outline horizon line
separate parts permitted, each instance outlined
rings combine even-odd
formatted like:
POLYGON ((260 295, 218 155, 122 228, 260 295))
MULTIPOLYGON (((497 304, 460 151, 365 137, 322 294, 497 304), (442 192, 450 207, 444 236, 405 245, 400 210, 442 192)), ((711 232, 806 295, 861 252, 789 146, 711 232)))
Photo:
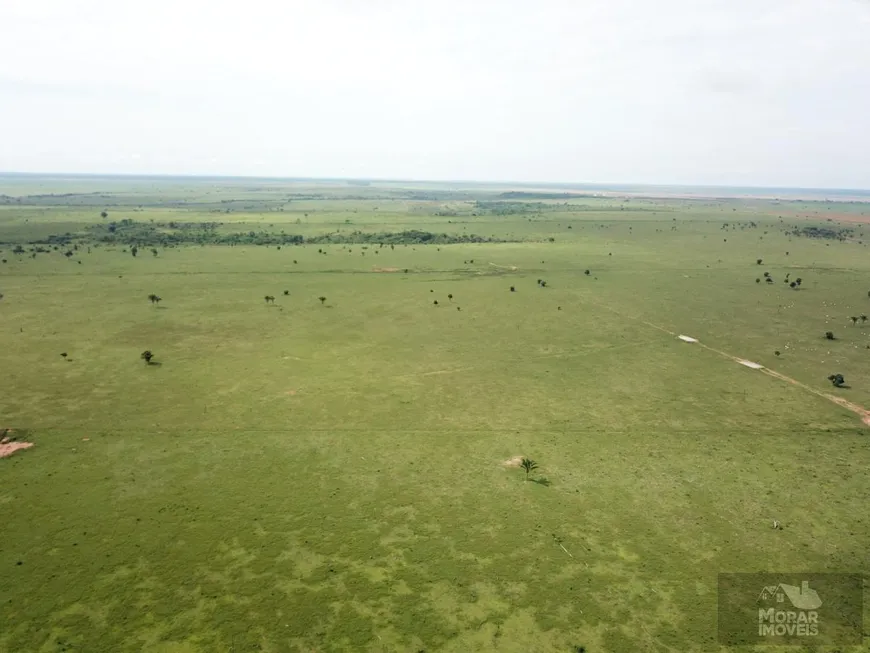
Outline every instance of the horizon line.
POLYGON ((176 173, 78 172, 41 172, 0 170, 0 177, 37 177, 104 178, 179 179, 204 179, 297 181, 326 182, 340 181, 386 183, 428 183, 451 184, 486 184, 528 186, 540 185, 547 186, 574 186, 600 189, 635 187, 658 188, 688 188, 737 189, 800 191, 817 191, 870 193, 870 188, 851 188, 847 187, 760 185, 754 184, 690 183, 671 182, 667 183, 636 182, 544 181, 481 179, 440 179, 385 177, 298 176, 276 175, 176 173))

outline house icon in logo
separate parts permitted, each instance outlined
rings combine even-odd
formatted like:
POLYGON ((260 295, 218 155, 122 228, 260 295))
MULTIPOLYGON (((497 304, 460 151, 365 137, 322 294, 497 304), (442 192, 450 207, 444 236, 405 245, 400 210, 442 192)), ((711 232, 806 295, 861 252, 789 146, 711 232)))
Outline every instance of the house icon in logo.
POLYGON ((809 587, 809 581, 802 581, 801 586, 790 585, 782 583, 778 585, 764 587, 759 597, 759 602, 780 604, 785 602, 786 597, 794 608, 805 610, 815 610, 821 606, 822 602, 817 592, 809 587))

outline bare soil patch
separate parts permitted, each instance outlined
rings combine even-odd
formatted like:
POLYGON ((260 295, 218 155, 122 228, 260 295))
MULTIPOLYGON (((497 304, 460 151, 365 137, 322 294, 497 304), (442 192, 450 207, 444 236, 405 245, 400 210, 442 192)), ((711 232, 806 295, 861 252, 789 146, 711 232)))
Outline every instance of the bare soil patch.
POLYGON ((512 467, 519 468, 522 460, 523 460, 524 456, 518 455, 519 456, 514 456, 502 462, 503 467, 512 467))
POLYGON ((400 270, 399 268, 391 267, 376 267, 372 269, 373 272, 384 273, 390 273, 399 272, 400 270))
POLYGON ((0 458, 9 457, 17 451, 29 448, 34 446, 34 444, 29 442, 13 441, 0 444, 0 458))

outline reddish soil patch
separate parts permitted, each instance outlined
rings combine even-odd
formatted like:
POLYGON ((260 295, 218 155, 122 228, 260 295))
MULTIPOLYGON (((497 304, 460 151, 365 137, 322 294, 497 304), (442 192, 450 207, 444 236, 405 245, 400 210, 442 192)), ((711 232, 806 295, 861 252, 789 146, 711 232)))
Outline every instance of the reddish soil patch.
POLYGON ((0 444, 0 458, 4 458, 10 456, 18 450, 26 449, 34 446, 33 443, 27 442, 11 441, 4 444, 0 444))

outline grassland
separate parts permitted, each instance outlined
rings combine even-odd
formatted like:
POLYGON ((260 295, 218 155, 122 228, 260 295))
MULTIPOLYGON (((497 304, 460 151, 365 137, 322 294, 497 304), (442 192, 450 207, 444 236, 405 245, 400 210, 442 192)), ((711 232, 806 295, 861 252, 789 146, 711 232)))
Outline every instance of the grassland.
POLYGON ((0 427, 13 428, 36 445, 0 462, 0 652, 189 653, 260 651, 558 652, 716 651, 716 577, 721 571, 868 572, 868 430, 858 414, 829 399, 830 395, 870 409, 870 325, 848 319, 870 312, 865 203, 793 200, 582 197, 572 200, 499 197, 504 188, 289 182, 0 178, 0 294, 0 427), (127 242, 95 242, 108 223, 126 218, 142 224, 220 222, 220 233, 288 233, 310 238, 348 232, 474 234, 507 242, 430 245, 323 244, 156 247, 144 243, 134 258, 127 242), (788 235, 807 226, 852 230, 841 240, 788 235), (540 463, 532 482, 504 462, 520 454, 540 463), (32 256, 33 243, 67 232, 69 243, 32 256), (794 382, 739 365, 730 356, 756 361, 794 382), (842 372, 850 388, 834 389, 825 378, 842 372), (149 348, 160 365, 145 365, 138 356, 149 348), (797 291, 783 283, 786 274, 804 281, 797 291))

